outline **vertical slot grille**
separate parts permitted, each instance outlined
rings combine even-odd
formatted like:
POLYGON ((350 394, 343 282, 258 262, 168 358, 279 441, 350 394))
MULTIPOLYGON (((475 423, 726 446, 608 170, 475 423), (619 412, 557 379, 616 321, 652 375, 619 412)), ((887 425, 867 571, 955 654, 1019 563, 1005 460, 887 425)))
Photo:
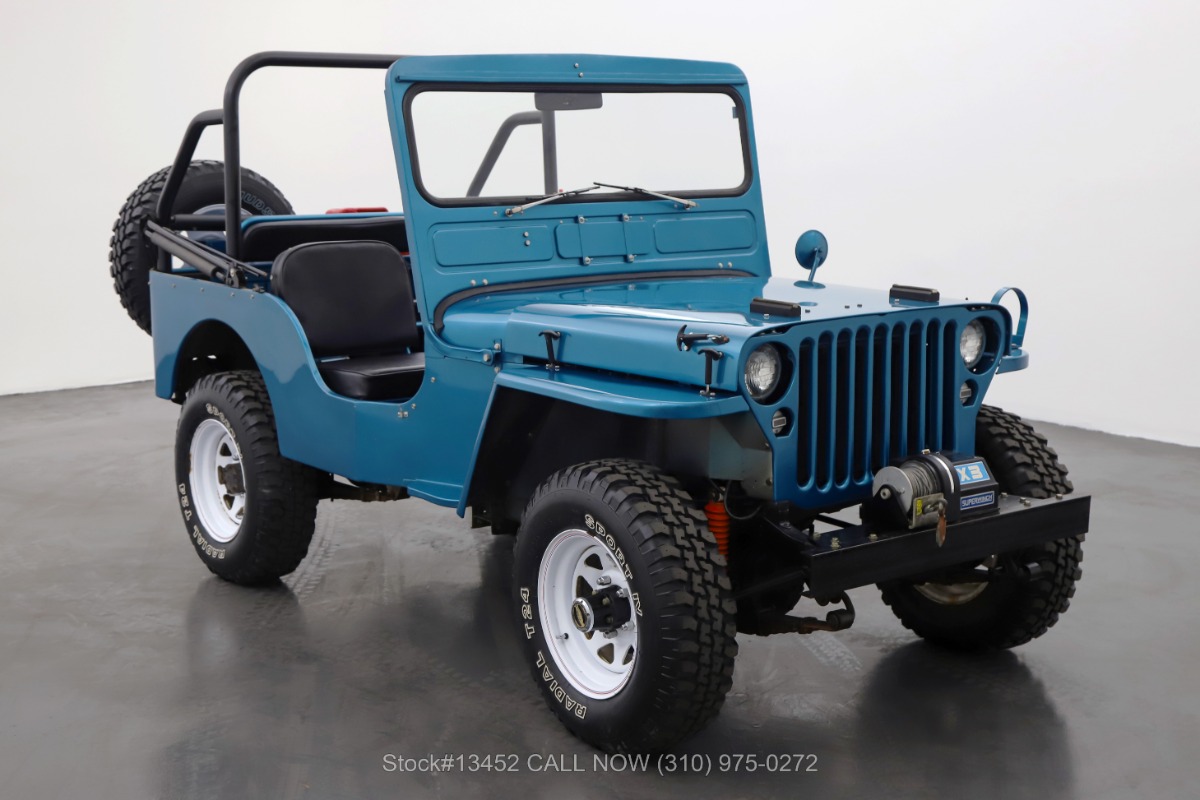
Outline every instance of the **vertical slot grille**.
POLYGON ((893 461, 925 449, 938 450, 953 446, 957 392, 953 388, 957 353, 956 324, 915 320, 821 332, 801 340, 797 356, 799 403, 797 422, 797 477, 799 485, 811 491, 825 491, 855 483, 866 483, 874 472, 893 461))

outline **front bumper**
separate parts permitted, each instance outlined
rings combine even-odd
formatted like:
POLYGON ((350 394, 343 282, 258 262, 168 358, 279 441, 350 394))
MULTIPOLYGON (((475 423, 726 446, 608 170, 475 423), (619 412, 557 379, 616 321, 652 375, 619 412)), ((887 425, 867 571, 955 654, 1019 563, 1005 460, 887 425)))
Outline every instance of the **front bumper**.
POLYGON ((1002 496, 997 512, 947 525, 945 543, 939 548, 934 528, 871 534, 863 524, 824 533, 816 538, 806 556, 808 589, 816 597, 830 597, 855 587, 924 575, 960 564, 977 562, 989 556, 1087 533, 1090 514, 1090 496, 1082 495, 1039 500, 1002 496))

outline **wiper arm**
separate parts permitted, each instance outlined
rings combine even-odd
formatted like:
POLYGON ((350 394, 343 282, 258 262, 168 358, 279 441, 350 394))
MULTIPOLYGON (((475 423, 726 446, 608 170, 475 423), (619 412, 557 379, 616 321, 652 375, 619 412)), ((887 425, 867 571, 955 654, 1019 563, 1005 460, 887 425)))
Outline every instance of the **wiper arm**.
POLYGON ((515 214, 522 213, 528 209, 557 199, 571 197, 593 191, 601 186, 601 184, 594 184, 591 186, 573 190, 553 193, 524 204, 508 208, 505 211, 506 216, 511 216, 515 214))
POLYGON ((594 182, 596 186, 600 187, 611 188, 655 197, 678 203, 687 208, 697 207, 698 203, 691 200, 677 197, 638 187, 624 186, 610 184, 598 182, 594 182))

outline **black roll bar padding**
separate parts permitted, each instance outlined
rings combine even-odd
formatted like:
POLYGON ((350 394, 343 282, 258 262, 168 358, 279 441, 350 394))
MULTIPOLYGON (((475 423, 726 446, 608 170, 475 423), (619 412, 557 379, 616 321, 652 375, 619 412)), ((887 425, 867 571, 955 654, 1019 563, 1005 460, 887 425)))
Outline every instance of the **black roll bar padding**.
MULTIPOLYGON (((514 130, 518 127, 523 125, 543 123, 543 112, 539 111, 515 112, 500 125, 473 178, 466 193, 466 197, 478 197, 491 172, 514 130)), ((554 188, 547 188, 546 193, 554 193, 554 188)))
POLYGON ((242 243, 240 209, 241 187, 240 160, 240 135, 238 109, 240 91, 246 79, 254 72, 265 67, 311 67, 363 69, 387 69, 404 56, 395 55, 293 52, 289 51, 266 51, 249 56, 235 67, 226 85, 223 108, 224 134, 224 163, 226 252, 235 259, 240 253, 242 243))
POLYGON ((239 287, 243 285, 244 274, 248 273, 263 278, 269 277, 268 273, 252 265, 242 262, 203 244, 192 240, 149 219, 146 223, 145 237, 153 244, 169 256, 174 255, 212 279, 219 280, 228 285, 239 287))

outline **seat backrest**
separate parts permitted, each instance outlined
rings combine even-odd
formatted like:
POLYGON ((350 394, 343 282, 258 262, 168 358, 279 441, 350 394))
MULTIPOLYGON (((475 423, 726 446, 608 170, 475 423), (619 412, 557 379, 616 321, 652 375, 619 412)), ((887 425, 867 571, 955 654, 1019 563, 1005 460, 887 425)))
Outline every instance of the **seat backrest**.
POLYGON ((272 261, 287 249, 301 244, 314 242, 353 241, 373 240, 385 242, 403 253, 408 251, 405 222, 403 216, 350 217, 332 215, 315 219, 275 218, 270 216, 252 217, 243 235, 241 261, 272 261))
POLYGON ((276 258, 271 269, 271 291, 287 303, 301 322, 315 357, 399 353, 420 343, 410 274, 406 259, 392 246, 377 241, 310 242, 290 248, 276 258))

